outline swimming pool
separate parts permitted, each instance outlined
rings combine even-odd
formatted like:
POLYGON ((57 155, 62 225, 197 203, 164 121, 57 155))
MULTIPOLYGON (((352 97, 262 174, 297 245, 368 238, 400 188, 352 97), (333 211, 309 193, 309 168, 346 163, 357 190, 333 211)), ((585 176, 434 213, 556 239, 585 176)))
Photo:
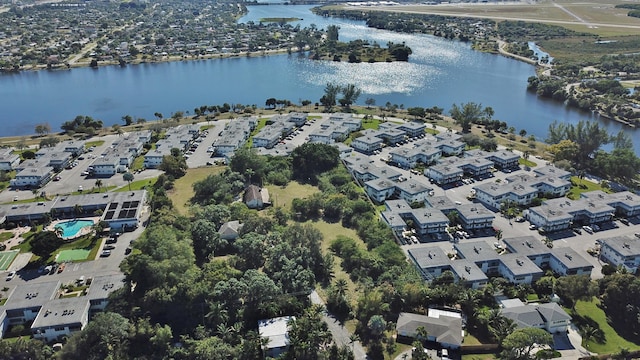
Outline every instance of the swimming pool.
POLYGON ((69 220, 71 221, 66 221, 58 223, 55 227, 57 229, 62 229, 62 238, 71 238, 76 236, 80 232, 82 228, 94 225, 94 220, 69 220))

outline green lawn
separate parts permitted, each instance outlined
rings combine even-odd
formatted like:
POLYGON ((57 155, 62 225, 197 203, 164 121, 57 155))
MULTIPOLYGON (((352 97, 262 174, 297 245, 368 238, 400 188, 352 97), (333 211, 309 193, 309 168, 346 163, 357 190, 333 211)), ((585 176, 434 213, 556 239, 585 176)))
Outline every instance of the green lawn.
MULTIPOLYGON (((603 310, 599 308, 599 300, 593 297, 592 301, 578 301, 576 305, 576 312, 587 320, 592 320, 596 322, 601 330, 604 332, 605 340, 602 344, 591 341, 583 344, 588 350, 599 354, 614 354, 620 352, 620 349, 625 348, 631 351, 640 349, 640 344, 635 344, 619 336, 607 321, 606 315, 603 310)), ((564 309, 569 313, 570 309, 564 309)))
POLYGON ((579 198, 582 193, 594 191, 601 190, 607 193, 611 193, 609 189, 602 188, 599 183, 595 183, 585 179, 579 179, 576 175, 571 177, 572 186, 571 190, 567 195, 568 198, 575 200, 579 198))
POLYGON ((209 167, 188 169, 186 175, 175 181, 174 188, 166 193, 170 199, 171 199, 177 211, 182 215, 187 215, 189 205, 188 203, 194 194, 193 188, 193 184, 206 178, 207 176, 223 172, 227 168, 224 166, 212 166, 214 167, 209 167))
POLYGON ((120 192, 124 192, 129 191, 129 187, 131 191, 140 190, 141 190, 147 187, 147 186, 152 187, 155 183, 157 180, 157 178, 153 178, 151 179, 146 179, 134 181, 131 182, 130 185, 128 184, 116 189, 113 191, 120 192))
POLYGON ((245 144, 244 147, 249 149, 253 147, 252 144, 253 138, 261 129, 265 127, 267 122, 268 118, 260 118, 257 123, 256 127, 252 132, 249 138, 245 144))
POLYGON ((85 147, 88 148, 90 148, 92 146, 100 146, 104 144, 106 142, 103 140, 97 140, 95 141, 91 141, 86 143, 85 147))
POLYGON ((14 233, 11 231, 6 231, 8 232, 4 232, 0 233, 0 242, 3 242, 13 237, 14 233))
POLYGON ((317 187, 311 185, 299 183, 295 181, 291 181, 286 187, 271 185, 266 185, 273 203, 274 207, 281 207, 287 210, 291 209, 291 203, 294 198, 305 198, 319 191, 317 187))
POLYGON ((135 158, 130 168, 130 170, 134 171, 140 169, 144 169, 144 155, 143 157, 142 155, 135 158))
POLYGON ((362 128, 365 129, 372 129, 376 130, 379 129, 380 121, 379 119, 368 119, 362 121, 362 128))
POLYGON ((494 354, 465 354, 460 358, 463 360, 489 360, 498 359, 498 357, 494 354))
POLYGON ((534 162, 523 158, 519 158, 519 164, 522 165, 530 167, 536 167, 537 165, 538 164, 534 162))

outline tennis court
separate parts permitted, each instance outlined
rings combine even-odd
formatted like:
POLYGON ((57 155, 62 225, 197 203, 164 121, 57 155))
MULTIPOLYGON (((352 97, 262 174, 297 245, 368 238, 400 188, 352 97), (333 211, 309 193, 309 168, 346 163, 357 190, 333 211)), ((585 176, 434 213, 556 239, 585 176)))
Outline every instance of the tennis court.
POLYGON ((78 249, 71 250, 65 250, 61 251, 56 257, 56 262, 60 263, 70 261, 75 261, 86 260, 89 255, 90 250, 78 249))
POLYGON ((17 255, 18 255, 19 251, 15 250, 11 251, 8 251, 0 252, 0 271, 2 271, 7 270, 17 255))

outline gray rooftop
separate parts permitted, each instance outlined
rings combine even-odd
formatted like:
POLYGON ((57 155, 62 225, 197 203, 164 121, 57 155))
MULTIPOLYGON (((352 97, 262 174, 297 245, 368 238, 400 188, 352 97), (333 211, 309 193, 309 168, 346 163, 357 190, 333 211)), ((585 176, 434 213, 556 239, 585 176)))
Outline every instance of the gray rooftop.
POLYGON ((550 249, 540 240, 533 236, 521 236, 523 237, 508 238, 504 238, 502 241, 507 245, 507 249, 512 252, 527 256, 535 256, 543 254, 548 254, 550 249))
POLYGON ((42 308, 33 322, 32 329, 45 328, 61 325, 86 323, 88 316, 88 311, 90 304, 86 297, 75 297, 71 298, 67 298, 52 300, 44 304, 42 308))
POLYGON ((106 299, 110 293, 123 287, 124 285, 125 276, 122 274, 115 274, 113 275, 109 275, 97 276, 93 278, 86 297, 90 300, 99 299, 106 299))
POLYGON ((409 194, 418 194, 431 191, 432 189, 413 179, 409 179, 403 182, 398 182, 396 185, 397 188, 402 191, 409 194))
POLYGON ((629 236, 616 236, 614 237, 604 238, 596 240, 604 246, 611 248, 614 251, 622 256, 627 257, 634 257, 640 255, 640 238, 629 236))
POLYGON ((418 266, 423 269, 427 268, 436 267, 450 266, 452 262, 444 251, 440 247, 434 246, 426 246, 424 247, 418 247, 410 249, 408 251, 409 256, 413 259, 418 266))
POLYGON ((392 211, 387 210, 382 212, 381 211, 381 215, 386 222, 393 228, 400 227, 405 227, 406 223, 402 218, 398 212, 392 211))
POLYGON ((541 176, 553 176, 561 178, 566 178, 571 176, 571 173, 562 169, 556 167, 552 165, 551 165, 546 166, 533 168, 533 172, 541 176))
POLYGON ((588 268, 587 267, 593 268, 593 265, 577 252, 571 248, 567 247, 561 248, 554 248, 550 250, 551 254, 561 263, 568 269, 588 268))
POLYGON ((380 191, 385 190, 391 188, 395 188, 396 184, 396 183, 387 179, 381 179, 377 178, 379 179, 368 180, 370 181, 365 182, 365 186, 367 186, 374 189, 375 190, 380 191))
POLYGON ((443 211, 448 211, 453 210, 457 207, 456 206, 453 201, 452 201, 446 196, 435 196, 427 198, 427 203, 431 204, 430 205, 443 211))
POLYGON ((50 281, 39 283, 28 282, 23 285, 18 286, 8 299, 4 306, 6 310, 18 309, 22 309, 41 306, 49 301, 53 299, 60 285, 60 281, 50 281))
POLYGON ((449 223, 449 219, 443 212, 436 208, 428 207, 414 209, 411 213, 417 222, 422 225, 431 224, 436 224, 449 223))
POLYGON ((532 261, 526 256, 519 254, 514 253, 510 254, 507 254, 500 256, 500 260, 509 271, 515 276, 524 276, 532 274, 538 275, 542 275, 543 271, 532 261))
POLYGON ((467 259, 474 261, 487 261, 497 259, 500 257, 497 253, 492 245, 485 241, 477 240, 478 241, 460 242, 453 245, 456 250, 459 258, 467 259))
POLYGON ((459 259, 461 260, 451 261, 451 267, 458 277, 467 281, 471 282, 475 282, 488 280, 488 278, 484 272, 472 261, 464 259, 459 259))
POLYGON ((41 177, 45 176, 49 174, 53 171, 53 167, 47 166, 44 166, 40 167, 36 167, 38 168, 33 167, 25 168, 21 171, 20 171, 16 174, 16 178, 19 177, 29 177, 34 176, 41 177))
POLYGON ((476 220, 491 219, 495 219, 495 214, 479 203, 473 203, 469 204, 463 204, 457 206, 457 210, 460 215, 461 216, 468 221, 476 220))
POLYGON ((387 200, 385 203, 386 208, 391 211, 399 213, 406 213, 411 211, 412 209, 408 203, 403 199, 399 199, 397 200, 387 200))

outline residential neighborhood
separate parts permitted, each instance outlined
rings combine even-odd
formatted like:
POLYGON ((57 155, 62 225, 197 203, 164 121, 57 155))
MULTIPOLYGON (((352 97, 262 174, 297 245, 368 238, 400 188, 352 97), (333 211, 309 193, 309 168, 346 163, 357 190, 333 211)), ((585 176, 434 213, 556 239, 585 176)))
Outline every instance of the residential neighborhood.
MULTIPOLYGON (((537 166, 521 166, 522 154, 503 147, 492 151, 469 149, 459 134, 443 128, 428 129, 424 123, 400 119, 381 121, 376 129, 369 127, 367 117, 344 113, 287 113, 265 117, 253 116, 217 121, 214 126, 205 123, 167 127, 159 138, 147 129, 105 137, 108 141, 97 143, 84 140, 65 141, 35 152, 35 159, 16 161, 12 152, 3 152, 7 168, 17 172, 8 189, 0 195, 6 203, 0 206, 1 220, 5 226, 23 228, 35 223, 70 224, 81 218, 104 227, 103 245, 93 261, 56 263, 36 270, 19 269, 20 254, 6 270, 16 272, 20 280, 6 278, 10 287, 4 291, 2 334, 10 334, 13 327, 27 325, 33 338, 50 343, 58 342, 87 327, 93 317, 105 310, 110 293, 128 286, 114 260, 126 260, 136 239, 144 232, 150 214, 150 187, 129 190, 130 181, 118 179, 132 172, 146 180, 162 174, 167 158, 179 159, 192 169, 208 169, 214 164, 230 164, 247 151, 272 158, 292 156, 303 145, 329 146, 338 155, 339 163, 372 204, 380 208, 378 217, 394 241, 428 286, 450 276, 453 283, 474 291, 493 289, 497 277, 514 287, 534 287, 552 274, 556 276, 584 276, 593 280, 602 279, 605 265, 635 272, 639 263, 640 253, 634 250, 639 234, 640 197, 631 191, 607 192, 601 190, 582 193, 575 201, 565 197, 575 186, 572 174, 536 157, 537 166), (68 191, 52 190, 61 182, 55 178, 65 178, 68 191), (23 201, 29 189, 41 198, 37 201, 23 201), (121 184, 122 191, 106 190, 111 181, 121 184), (87 264, 110 262, 108 267, 87 264), (119 245, 125 237, 132 245, 119 245), (12 193, 21 193, 17 202, 12 193), (584 227, 594 231, 582 233, 584 227)), ((426 353, 435 358, 458 358, 466 352, 469 315, 461 308, 425 304, 429 309, 424 313, 401 312, 394 325, 398 341, 407 344, 423 339, 426 353)), ((569 359, 585 351, 571 317, 556 294, 533 302, 494 293, 501 315, 516 329, 541 328, 558 341, 573 344, 560 352, 569 359)), ((292 324, 312 316, 290 313, 280 317, 262 319, 255 324, 266 344, 260 350, 272 358, 290 351, 292 324)), ((250 182, 233 198, 254 211, 272 211, 278 201, 272 187, 250 182)), ((227 244, 241 243, 255 223, 241 217, 228 217, 211 231, 227 244)), ((61 227, 63 240, 85 235, 86 229, 68 238, 61 227)))

